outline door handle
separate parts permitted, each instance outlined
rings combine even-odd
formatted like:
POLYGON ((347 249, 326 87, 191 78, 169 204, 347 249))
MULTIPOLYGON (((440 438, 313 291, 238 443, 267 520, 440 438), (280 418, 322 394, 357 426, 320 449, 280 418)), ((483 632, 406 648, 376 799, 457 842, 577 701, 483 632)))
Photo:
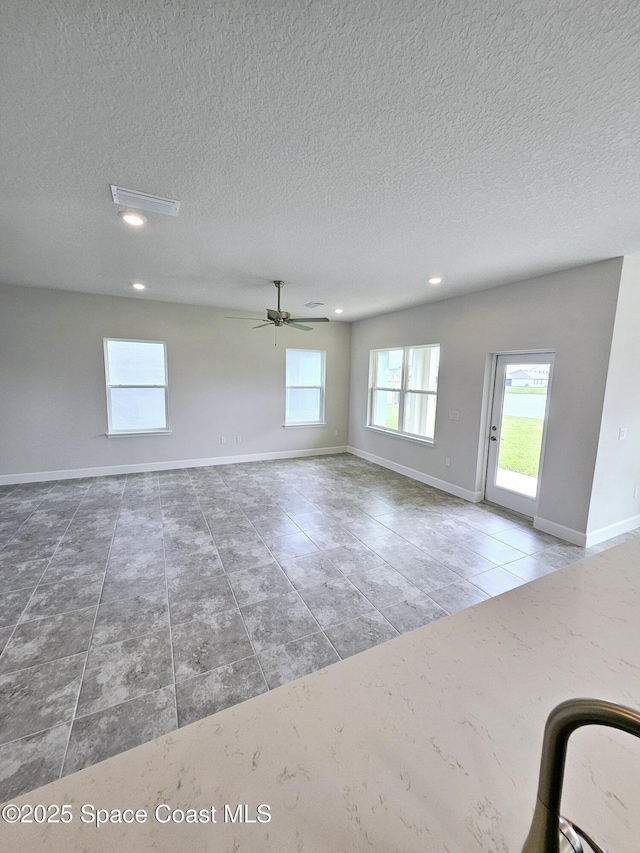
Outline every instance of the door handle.
POLYGON ((498 439, 494 436, 491 436, 490 439, 490 441, 495 441, 498 439))

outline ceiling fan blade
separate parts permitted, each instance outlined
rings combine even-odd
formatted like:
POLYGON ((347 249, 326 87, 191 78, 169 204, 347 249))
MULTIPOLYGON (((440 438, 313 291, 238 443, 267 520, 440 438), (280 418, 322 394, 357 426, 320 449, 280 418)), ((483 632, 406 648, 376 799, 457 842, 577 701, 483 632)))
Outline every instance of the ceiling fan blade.
POLYGON ((255 329, 260 328, 265 326, 272 325, 272 323, 270 322, 264 322, 260 324, 251 328, 255 329))
POLYGON ((257 321, 261 321, 264 319, 262 318, 256 318, 236 317, 224 317, 224 319, 248 320, 257 321))
POLYGON ((303 322, 308 323, 315 322, 313 323, 320 322, 330 322, 329 318, 290 318, 290 322, 303 322))
POLYGON ((294 328, 307 331, 312 330, 312 327, 307 326, 299 324, 300 323, 292 322, 291 320, 287 320, 283 322, 286 324, 284 325, 290 326, 294 328))

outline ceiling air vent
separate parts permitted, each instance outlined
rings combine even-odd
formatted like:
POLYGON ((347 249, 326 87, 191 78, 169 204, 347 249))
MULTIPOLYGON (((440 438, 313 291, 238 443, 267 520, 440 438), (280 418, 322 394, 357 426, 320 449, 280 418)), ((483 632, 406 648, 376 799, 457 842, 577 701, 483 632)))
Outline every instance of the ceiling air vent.
POLYGON ((303 307, 310 308, 314 308, 319 307, 324 305, 325 303, 320 302, 316 301, 311 301, 307 303, 305 303, 303 307))
POLYGON ((155 195, 110 185, 111 189, 112 197, 114 203, 139 210, 171 216, 177 216, 180 208, 180 201, 172 199, 160 197, 155 195))

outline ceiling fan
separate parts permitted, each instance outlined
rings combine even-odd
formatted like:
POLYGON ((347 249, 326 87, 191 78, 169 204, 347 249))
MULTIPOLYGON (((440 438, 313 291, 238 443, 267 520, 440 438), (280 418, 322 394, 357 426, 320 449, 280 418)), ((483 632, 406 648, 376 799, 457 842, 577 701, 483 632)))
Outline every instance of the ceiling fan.
POLYGON ((281 290, 286 282, 279 280, 275 280, 274 283, 278 291, 277 309, 267 309, 267 317, 264 321, 260 318, 225 317, 225 319, 233 319, 258 321, 260 324, 252 328, 260 328, 269 325, 277 327, 287 326, 306 331, 312 330, 312 326, 303 325, 302 323, 308 323, 329 322, 329 319, 325 317, 319 318, 292 318, 289 312, 281 310, 280 301, 281 290))

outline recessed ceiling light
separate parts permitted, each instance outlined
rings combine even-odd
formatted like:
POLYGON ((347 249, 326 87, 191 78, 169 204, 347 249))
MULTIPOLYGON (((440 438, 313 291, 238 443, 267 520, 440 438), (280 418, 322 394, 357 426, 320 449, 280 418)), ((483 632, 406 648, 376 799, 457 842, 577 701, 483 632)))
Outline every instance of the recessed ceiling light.
POLYGON ((428 279, 429 284, 433 285, 437 285, 441 283, 442 282, 442 278, 438 276, 433 276, 428 279))
POLYGON ((138 282, 134 282, 132 285, 133 288, 137 290, 142 290, 146 289, 146 285, 144 283, 138 282))
POLYGON ((334 308, 334 313, 339 314, 343 313, 343 309, 339 308, 335 309, 334 308))
POLYGON ((135 227, 140 227, 146 223, 146 217, 141 214, 128 211, 120 211, 118 215, 128 224, 135 227))

